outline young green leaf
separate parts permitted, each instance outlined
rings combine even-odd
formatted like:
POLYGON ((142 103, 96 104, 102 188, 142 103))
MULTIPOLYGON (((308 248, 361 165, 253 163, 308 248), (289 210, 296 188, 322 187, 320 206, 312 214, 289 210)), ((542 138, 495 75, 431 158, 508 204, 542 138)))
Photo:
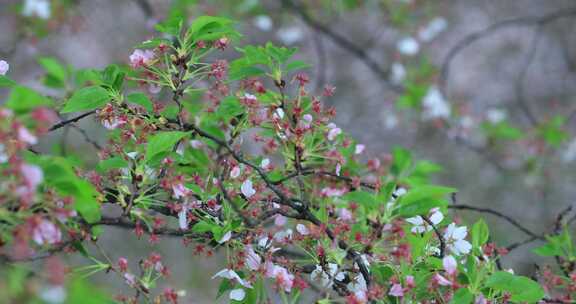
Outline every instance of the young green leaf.
POLYGON ((109 92, 105 89, 99 86, 89 86, 81 89, 75 92, 72 96, 66 103, 61 113, 66 113, 82 111, 87 111, 97 109, 103 106, 107 103, 110 98, 109 92))

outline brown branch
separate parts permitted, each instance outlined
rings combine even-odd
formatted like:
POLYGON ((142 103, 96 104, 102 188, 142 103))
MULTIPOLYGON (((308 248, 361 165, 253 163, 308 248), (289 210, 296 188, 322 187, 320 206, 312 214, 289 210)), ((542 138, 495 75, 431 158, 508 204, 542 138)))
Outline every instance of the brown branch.
POLYGON ((62 121, 54 125, 48 130, 49 132, 54 131, 63 127, 69 124, 74 123, 78 121, 95 113, 96 113, 96 110, 93 110, 82 114, 70 119, 62 121))
POLYGON ((347 51, 357 58, 363 63, 389 87, 393 91, 397 93, 401 93, 404 91, 403 87, 393 84, 389 81, 390 73, 387 69, 382 68, 378 62, 374 59, 362 48, 354 43, 344 36, 334 31, 327 26, 317 21, 308 13, 307 13, 305 8, 291 0, 282 0, 283 5, 295 13, 309 26, 327 37, 338 46, 347 51))
POLYGON ((446 242, 443 235, 442 234, 434 224, 427 216, 421 215, 420 217, 429 225, 431 226, 438 239, 440 243, 440 251, 439 256, 440 258, 444 258, 445 254, 446 244, 446 242))
POLYGON ((478 207, 469 205, 459 204, 447 205, 447 209, 467 210, 472 211, 491 214, 500 218, 503 219, 523 232, 529 236, 535 238, 539 240, 544 240, 545 238, 541 235, 535 233, 518 222, 518 221, 511 217, 498 211, 488 208, 478 207))

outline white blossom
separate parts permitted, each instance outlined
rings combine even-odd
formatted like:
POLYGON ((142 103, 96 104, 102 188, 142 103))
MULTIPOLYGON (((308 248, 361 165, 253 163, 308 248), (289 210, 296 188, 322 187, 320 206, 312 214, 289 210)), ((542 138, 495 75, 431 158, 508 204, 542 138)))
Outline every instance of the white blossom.
POLYGON ((245 293, 244 289, 240 288, 232 290, 231 291, 229 296, 231 300, 240 301, 242 301, 245 297, 245 293))
POLYGON ((243 195, 247 198, 249 198, 253 196, 256 192, 251 181, 252 180, 247 179, 246 182, 245 180, 241 186, 241 191, 243 195))
POLYGON ((471 244, 467 241, 465 239, 467 235, 467 227, 463 226, 457 227, 455 223, 451 223, 446 229, 444 234, 444 238, 447 244, 449 249, 456 255, 464 254, 468 254, 472 248, 471 244))
POLYGON ((420 30, 418 34, 419 39, 425 42, 427 42, 431 41, 435 38, 447 28, 448 24, 448 23, 445 18, 440 17, 436 17, 425 27, 420 30))
POLYGON ((273 22, 271 18, 267 15, 260 15, 255 17, 253 21, 255 26, 259 29, 266 32, 271 30, 273 27, 273 22))
POLYGON ((398 41, 397 46, 398 51, 402 54, 404 55, 411 56, 415 55, 419 52, 420 48, 420 46, 417 40, 412 37, 405 37, 398 41))
POLYGON ((314 269, 310 275, 311 281, 319 283, 323 288, 330 288, 333 284, 333 280, 335 279, 342 282, 345 278, 345 274, 342 272, 338 272, 338 265, 333 263, 327 263, 327 271, 324 270, 321 265, 316 265, 315 270, 314 269))
POLYGON ((6 61, 2 60, 0 60, 0 75, 6 75, 9 69, 9 65, 6 61))
POLYGON ((424 98, 422 103, 424 110, 423 117, 426 119, 447 118, 450 116, 451 112, 450 106, 441 93, 439 89, 435 86, 431 86, 428 91, 424 98))
MULTIPOLYGON (((416 217, 407 218, 406 221, 414 225, 410 230, 414 233, 423 233, 429 231, 433 229, 421 216, 414 216, 416 217)), ((433 208, 430 212, 429 220, 435 225, 437 225, 444 219, 443 215, 438 208, 433 208)))
POLYGON ((290 26, 292 27, 287 27, 279 29, 277 33, 278 38, 285 44, 287 45, 291 45, 295 43, 300 41, 303 37, 304 36, 303 32, 301 28, 296 26, 290 26))
POLYGON ((50 18, 51 14, 51 6, 49 0, 25 0, 24 5, 22 11, 22 15, 26 17, 37 17, 45 20, 50 18))
POLYGON ((234 270, 231 270, 226 268, 220 271, 213 276, 212 275, 212 279, 219 277, 228 279, 233 280, 237 282, 241 285, 247 288, 252 288, 252 285, 248 282, 244 281, 234 270))

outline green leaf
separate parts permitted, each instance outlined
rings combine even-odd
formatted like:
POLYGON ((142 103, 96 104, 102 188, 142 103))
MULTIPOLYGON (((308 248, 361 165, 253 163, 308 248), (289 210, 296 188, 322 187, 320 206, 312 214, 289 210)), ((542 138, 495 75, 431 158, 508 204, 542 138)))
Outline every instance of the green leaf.
POLYGON ((244 108, 240 103, 238 99, 232 96, 227 96, 229 97, 224 98, 220 104, 217 110, 216 114, 222 119, 227 120, 237 116, 246 112, 244 108))
POLYGON ((22 113, 27 112, 35 108, 42 106, 49 106, 53 103, 51 100, 35 91, 27 87, 16 85, 12 90, 6 102, 6 106, 11 109, 18 113, 22 113))
POLYGON ((0 76, 0 87, 10 87, 16 85, 16 82, 5 76, 1 75, 0 76))
POLYGON ((45 80, 45 84, 54 87, 62 87, 65 85, 67 77, 67 72, 65 67, 61 64, 56 59, 48 57, 43 57, 38 59, 39 64, 43 67, 47 74, 47 78, 45 80))
POLYGON ((99 86, 89 86, 81 89, 75 92, 72 96, 66 103, 61 113, 68 113, 73 112, 94 110, 103 106, 107 103, 110 98, 109 92, 105 89, 99 86))
POLYGON ((76 279, 67 287, 68 293, 67 298, 65 303, 70 304, 80 303, 87 304, 112 304, 116 302, 113 301, 104 293, 95 288, 93 284, 80 279, 76 279))
MULTIPOLYGON (((188 37, 192 38, 195 40, 203 40, 200 38, 207 38, 205 37, 201 37, 201 35, 204 35, 210 32, 222 32, 223 29, 228 29, 227 26, 232 24, 232 20, 224 18, 211 16, 200 16, 194 20, 188 29, 187 33, 188 37)), ((218 36, 213 38, 219 38, 218 36)))
POLYGON ((373 194, 363 191, 354 191, 346 194, 342 197, 345 200, 358 203, 366 208, 372 208, 378 205, 378 203, 376 199, 373 194))
POLYGON ((521 130, 512 126, 506 121, 503 121, 496 124, 492 124, 486 123, 482 125, 482 127, 489 137, 494 137, 495 139, 508 140, 517 140, 522 138, 523 134, 521 130))
POLYGON ((158 133, 151 137, 148 142, 145 157, 146 161, 150 161, 153 158, 171 151, 178 142, 189 133, 186 132, 172 131, 170 132, 164 132, 158 133))
POLYGON ((393 162, 391 168, 391 172, 396 176, 400 175, 409 168, 412 162, 412 157, 411 153, 407 150, 399 147, 394 147, 392 153, 393 158, 393 162))
POLYGON ((483 219, 479 219, 472 227, 471 234, 472 244, 473 248, 477 248, 483 245, 488 241, 489 237, 489 229, 487 225, 483 219))
POLYGON ((485 286, 489 287, 497 291, 503 292, 507 292, 511 294, 511 301, 517 303, 524 302, 535 303, 544 297, 544 291, 538 283, 526 277, 513 275, 513 274, 503 271, 499 271, 491 275, 487 280, 485 286))
POLYGON ((92 184, 83 178, 78 177, 75 172, 74 168, 70 162, 66 159, 61 157, 51 157, 45 156, 35 160, 42 168, 44 175, 44 183, 55 188, 60 195, 67 196, 72 196, 74 199, 74 209, 79 212, 88 223, 93 223, 100 220, 100 205, 96 199, 98 193, 92 184))
POLYGON ((136 92, 128 95, 127 98, 128 102, 139 105, 146 109, 149 112, 153 112, 153 104, 146 94, 140 92, 136 92))
POLYGON ((310 65, 305 62, 298 60, 290 62, 287 65, 286 63, 285 70, 286 72, 290 72, 290 71, 303 69, 311 67, 311 65, 310 65))
POLYGON ((393 268, 387 265, 381 264, 374 264, 371 268, 371 272, 372 272, 376 281, 377 282, 383 285, 387 283, 389 280, 395 273, 393 268))
POLYGON ((448 194, 456 192, 456 189, 448 187, 438 186, 426 185, 413 188, 405 195, 400 198, 400 207, 397 212, 399 216, 409 217, 428 213, 430 209, 448 204, 443 198, 448 194))
POLYGON ((128 163, 127 161, 120 157, 115 157, 104 160, 103 160, 98 163, 97 170, 100 172, 104 172, 108 171, 112 169, 116 169, 127 168, 129 164, 128 163))
POLYGON ((472 303, 472 302, 474 298, 473 294, 466 288, 461 288, 454 293, 454 297, 452 299, 450 303, 453 304, 467 304, 472 303))

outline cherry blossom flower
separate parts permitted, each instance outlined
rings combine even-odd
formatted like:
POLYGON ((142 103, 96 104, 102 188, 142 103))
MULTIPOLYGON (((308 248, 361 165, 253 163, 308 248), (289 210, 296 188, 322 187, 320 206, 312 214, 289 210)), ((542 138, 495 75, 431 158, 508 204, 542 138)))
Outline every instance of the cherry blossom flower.
POLYGON ((65 303, 65 302, 67 295, 66 289, 63 286, 59 285, 50 285, 42 288, 39 293, 39 298, 43 300, 45 303, 52 304, 61 303, 65 303))
POLYGON ((316 265, 315 270, 311 271, 310 277, 311 281, 318 283, 324 288, 330 288, 333 284, 333 280, 335 279, 342 282, 345 278, 345 274, 342 272, 338 272, 338 265, 333 263, 329 263, 326 265, 327 271, 324 270, 321 265, 316 265))
POLYGON ((293 286, 294 279, 294 275, 288 272, 286 268, 273 264, 269 262, 266 266, 266 277, 273 278, 275 279, 278 286, 282 288, 285 292, 290 293, 293 286))
POLYGON ((30 145, 35 145, 37 142, 38 141, 36 136, 35 136, 26 128, 22 126, 21 125, 18 129, 18 139, 21 141, 26 143, 30 145))
POLYGON ((337 138, 336 137, 342 133, 342 130, 335 125, 334 123, 330 123, 328 126, 329 130, 327 136, 328 140, 333 141, 337 138))
MULTIPOLYGON (((420 215, 415 217, 407 218, 406 221, 414 225, 411 229, 411 232, 416 233, 423 233, 429 231, 433 229, 420 215)), ((443 215, 438 208, 433 208, 430 212, 429 220, 435 225, 437 225, 444 219, 443 215)))
POLYGON ((129 273, 125 273, 123 276, 125 280, 126 283, 131 286, 135 286, 136 284, 136 278, 133 274, 129 273))
POLYGON ((9 70, 9 66, 8 62, 4 61, 5 60, 0 60, 0 75, 6 75, 9 70))
POLYGON ((6 149, 4 145, 2 144, 0 144, 0 164, 5 163, 9 160, 9 156, 6 152, 6 149))
POLYGON ((190 194, 191 190, 185 187, 183 183, 180 182, 173 185, 172 186, 173 193, 174 197, 178 199, 179 198, 188 196, 190 194))
POLYGON ((129 57, 130 63, 133 68, 137 68, 148 65, 154 57, 154 52, 151 50, 144 50, 136 49, 129 57))
POLYGON ((241 186, 241 191, 243 195, 247 198, 249 198, 253 196, 256 192, 251 181, 252 180, 247 179, 246 182, 245 180, 241 186))
POLYGON ((437 283, 442 286, 451 286, 452 284, 452 282, 441 275, 437 273, 433 276, 433 280, 437 283))
POLYGON ((445 18, 440 17, 436 17, 425 27, 421 29, 418 33, 418 36, 421 41, 425 42, 429 42, 433 40, 434 39, 447 28, 448 24, 448 23, 445 18))
POLYGON ((306 225, 302 224, 297 224, 296 227, 296 231, 300 234, 304 236, 309 234, 310 232, 306 225))
POLYGON ((343 195, 347 192, 347 189, 345 188, 338 188, 326 187, 321 190, 321 195, 327 197, 339 197, 343 195))
POLYGON ((305 114, 304 116, 303 114, 302 120, 303 124, 306 129, 309 129, 313 120, 313 116, 310 114, 305 114))
POLYGON ((232 232, 231 231, 227 231, 229 232, 226 232, 218 242, 220 244, 222 244, 230 240, 232 236, 232 232))
POLYGON ((253 21, 255 26, 262 31, 266 32, 270 31, 273 27, 273 22, 271 18, 269 16, 265 15, 260 15, 255 17, 253 21))
POLYGON ((291 45, 301 40, 304 35, 302 30, 300 27, 294 26, 290 26, 292 27, 287 27, 279 29, 277 33, 278 38, 285 44, 287 45, 291 45))
POLYGON ((50 245, 58 243, 61 241, 62 237, 60 229, 53 223, 46 219, 42 219, 39 223, 34 226, 32 233, 32 239, 39 245, 50 245))
POLYGON ((488 304, 488 301, 487 301, 482 293, 480 293, 475 299, 474 304, 488 304))
POLYGON ((245 263, 249 269, 254 271, 259 269, 261 265, 262 261, 261 257, 256 253, 251 245, 247 245, 245 249, 246 258, 245 259, 245 263))
POLYGON ((361 144, 357 144, 355 147, 355 152, 353 152, 357 155, 361 154, 363 153, 365 149, 365 145, 361 144))
POLYGON ((404 55, 411 56, 415 55, 419 52, 420 48, 418 41, 412 37, 405 37, 398 41, 397 46, 398 51, 402 54, 404 55))
POLYGON ((275 233, 274 236, 274 240, 278 242, 284 242, 291 239, 293 234, 293 233, 292 229, 287 229, 275 233))
POLYGON ((472 246, 469 242, 465 240, 467 233, 467 227, 463 226, 457 227, 455 223, 451 223, 446 229, 444 235, 444 239, 445 239, 449 249, 456 255, 464 254, 468 254, 470 251, 472 246))
POLYGON ((124 125, 128 122, 126 118, 123 117, 113 116, 102 120, 102 124, 105 128, 109 130, 113 130, 124 125))
POLYGON ((197 149, 199 149, 203 147, 203 142, 199 140, 190 140, 190 142, 189 142, 192 148, 197 149))
POLYGON ((424 109, 423 116, 424 119, 449 118, 451 114, 451 110, 448 103, 440 91, 436 86, 431 86, 423 99, 422 104, 424 109))
POLYGON ((26 164, 22 164, 20 167, 20 173, 21 173, 27 188, 31 192, 33 192, 36 188, 43 180, 43 173, 39 166, 32 165, 26 164))
POLYGON ((270 165, 271 163, 269 159, 267 158, 263 158, 261 162, 260 167, 265 170, 269 170, 270 169, 270 165))
POLYGON ((212 275, 212 279, 219 277, 224 278, 231 280, 235 280, 237 282, 241 285, 247 288, 252 288, 252 285, 248 282, 244 281, 234 270, 231 270, 226 268, 220 271, 213 276, 212 275))
POLYGON ((362 303, 368 302, 367 301, 367 292, 368 290, 366 282, 363 276, 362 275, 358 275, 349 283, 347 285, 348 290, 353 293, 356 300, 362 303))
POLYGON ((23 7, 22 11, 22 15, 26 17, 37 17, 45 20, 50 18, 51 14, 51 6, 49 0, 26 0, 23 7))
POLYGON ((275 219, 274 222, 275 226, 284 226, 287 222, 287 218, 284 216, 280 214, 276 214, 278 215, 275 215, 275 219))
POLYGON ((507 112, 504 110, 496 108, 492 108, 487 110, 485 114, 488 121, 493 124, 497 124, 503 121, 507 118, 507 112))
POLYGON ((402 63, 398 62, 394 62, 391 67, 391 81, 396 84, 401 84, 404 80, 406 77, 407 73, 406 69, 402 63))
POLYGON ((188 228, 189 223, 188 218, 188 206, 187 204, 183 204, 179 212, 178 211, 178 216, 179 228, 183 230, 187 230, 188 228))
POLYGON ((244 289, 240 288, 236 289, 234 289, 230 291, 229 298, 232 300, 238 301, 242 301, 245 297, 245 293, 244 289))
POLYGON ((403 289, 401 285, 399 284, 393 284, 393 285, 390 290, 388 294, 395 297, 403 297, 404 295, 403 289))
POLYGON ((238 166, 234 166, 230 172, 230 178, 235 179, 239 177, 241 173, 240 167, 238 166))
POLYGON ((340 220, 346 222, 352 221, 353 217, 352 212, 346 208, 339 208, 337 211, 339 221, 340 220))
POLYGON ((454 257, 450 255, 443 258, 443 267, 446 272, 447 273, 452 276, 453 275, 456 273, 457 269, 457 263, 454 257))

